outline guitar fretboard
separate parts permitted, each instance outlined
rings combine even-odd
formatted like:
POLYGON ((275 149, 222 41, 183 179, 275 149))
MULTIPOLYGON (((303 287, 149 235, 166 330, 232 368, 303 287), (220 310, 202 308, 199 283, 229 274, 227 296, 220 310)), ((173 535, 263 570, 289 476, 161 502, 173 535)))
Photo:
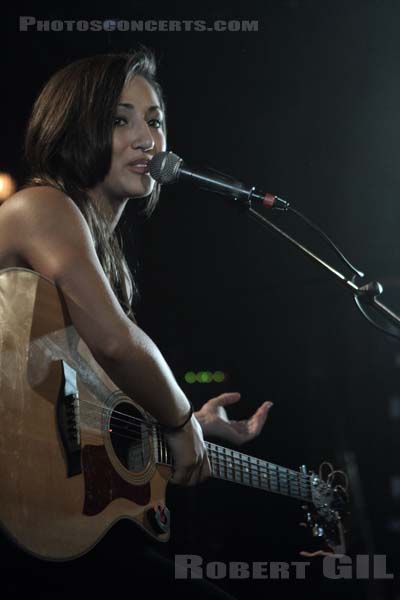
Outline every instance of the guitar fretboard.
MULTIPOLYGON (((274 464, 206 441, 206 446, 210 462, 212 477, 225 480, 279 494, 311 502, 312 501, 311 480, 310 475, 282 467, 274 464)), ((155 453, 157 462, 171 466, 172 462, 170 451, 163 437, 159 432, 154 432, 155 453)))

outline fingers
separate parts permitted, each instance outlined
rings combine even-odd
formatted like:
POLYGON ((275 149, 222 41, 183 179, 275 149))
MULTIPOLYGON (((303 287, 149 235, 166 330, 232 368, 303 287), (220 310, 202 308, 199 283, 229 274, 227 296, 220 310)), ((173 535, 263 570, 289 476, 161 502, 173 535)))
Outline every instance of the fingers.
POLYGON ((269 401, 266 401, 257 409, 253 416, 261 415, 266 417, 270 408, 273 406, 273 402, 269 401))
POLYGON ((210 477, 211 473, 211 466, 207 454, 205 453, 198 463, 190 466, 180 466, 176 468, 170 482, 176 485, 193 486, 198 484, 210 477))
POLYGON ((211 471, 209 460, 207 454, 205 454, 202 461, 198 466, 193 472, 187 484, 189 486, 197 485, 198 484, 210 477, 211 471))
POLYGON ((213 398, 208 402, 210 402, 215 405, 220 406, 224 406, 232 404, 240 400, 241 394, 237 392, 227 392, 229 393, 224 393, 218 396, 218 397, 213 398))
POLYGON ((274 404, 271 402, 266 402, 261 406, 260 406, 250 419, 239 421, 229 421, 229 430, 227 429, 224 437, 235 444, 240 445, 253 439, 259 434, 266 421, 270 409, 274 404))
POLYGON ((273 406, 273 402, 265 402, 260 406, 254 414, 249 420, 248 423, 252 432, 260 433, 261 429, 265 423, 269 413, 270 408, 273 406))
POLYGON ((170 478, 169 482, 175 485, 186 485, 190 478, 195 467, 176 467, 171 478, 170 478))

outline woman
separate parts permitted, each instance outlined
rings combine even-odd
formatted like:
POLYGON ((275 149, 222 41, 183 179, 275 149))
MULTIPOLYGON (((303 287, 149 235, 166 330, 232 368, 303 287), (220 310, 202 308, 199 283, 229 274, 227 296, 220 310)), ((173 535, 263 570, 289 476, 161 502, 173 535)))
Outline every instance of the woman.
POLYGON ((135 285, 115 235, 115 229, 128 200, 147 198, 147 213, 152 211, 158 199, 159 187, 150 176, 147 165, 155 153, 166 149, 165 106, 161 89, 155 78, 155 64, 151 53, 142 51, 131 54, 101 55, 80 60, 57 72, 46 85, 35 103, 26 134, 26 156, 32 175, 27 185, 4 204, 0 216, 0 268, 16 266, 32 269, 48 277, 58 285, 65 298, 73 324, 99 364, 122 390, 134 398, 166 428, 167 440, 173 452, 175 467, 172 483, 192 485, 209 477, 210 469, 199 422, 205 432, 240 444, 257 435, 265 421, 271 403, 264 403, 250 420, 237 423, 228 421, 223 405, 238 401, 239 394, 225 394, 210 401, 195 415, 157 347, 134 321, 131 304, 135 291, 135 285))
POLYGON ((56 73, 44 87, 34 106, 27 130, 25 148, 31 176, 26 186, 5 202, 0 211, 0 268, 22 267, 34 270, 54 281, 64 296, 72 322, 96 360, 120 389, 133 398, 163 426, 174 458, 173 483, 191 486, 206 479, 210 473, 210 465, 205 448, 203 432, 239 444, 256 437, 265 422, 271 403, 265 402, 248 421, 229 421, 224 406, 238 401, 240 394, 225 394, 210 400, 195 414, 158 348, 136 323, 131 309, 136 287, 117 240, 115 229, 127 203, 146 198, 146 210, 150 214, 158 200, 159 188, 149 174, 149 162, 156 153, 166 149, 165 107, 161 89, 155 78, 154 59, 149 53, 141 51, 133 54, 100 55, 75 62, 56 73))

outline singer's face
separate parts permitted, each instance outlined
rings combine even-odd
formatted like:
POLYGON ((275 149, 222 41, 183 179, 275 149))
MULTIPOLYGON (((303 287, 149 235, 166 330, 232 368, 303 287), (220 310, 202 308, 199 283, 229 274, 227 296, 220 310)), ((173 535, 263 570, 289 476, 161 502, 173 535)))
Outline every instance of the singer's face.
POLYGON ((152 191, 155 183, 148 172, 148 163, 155 154, 166 149, 166 138, 164 130, 164 115, 161 109, 159 99, 153 87, 142 76, 135 76, 123 89, 113 122, 113 135, 111 167, 103 183, 103 190, 114 198, 126 199, 132 197, 143 197, 149 195, 152 191))

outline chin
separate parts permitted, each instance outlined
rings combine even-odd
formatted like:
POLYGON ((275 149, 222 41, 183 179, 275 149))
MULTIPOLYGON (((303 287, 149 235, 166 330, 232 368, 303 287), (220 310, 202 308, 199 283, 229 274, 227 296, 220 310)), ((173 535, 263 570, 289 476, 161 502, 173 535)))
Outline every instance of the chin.
POLYGON ((133 186, 131 186, 126 190, 129 197, 135 197, 140 198, 148 196, 153 192, 155 185, 155 181, 147 177, 147 181, 142 181, 137 183, 133 186))

